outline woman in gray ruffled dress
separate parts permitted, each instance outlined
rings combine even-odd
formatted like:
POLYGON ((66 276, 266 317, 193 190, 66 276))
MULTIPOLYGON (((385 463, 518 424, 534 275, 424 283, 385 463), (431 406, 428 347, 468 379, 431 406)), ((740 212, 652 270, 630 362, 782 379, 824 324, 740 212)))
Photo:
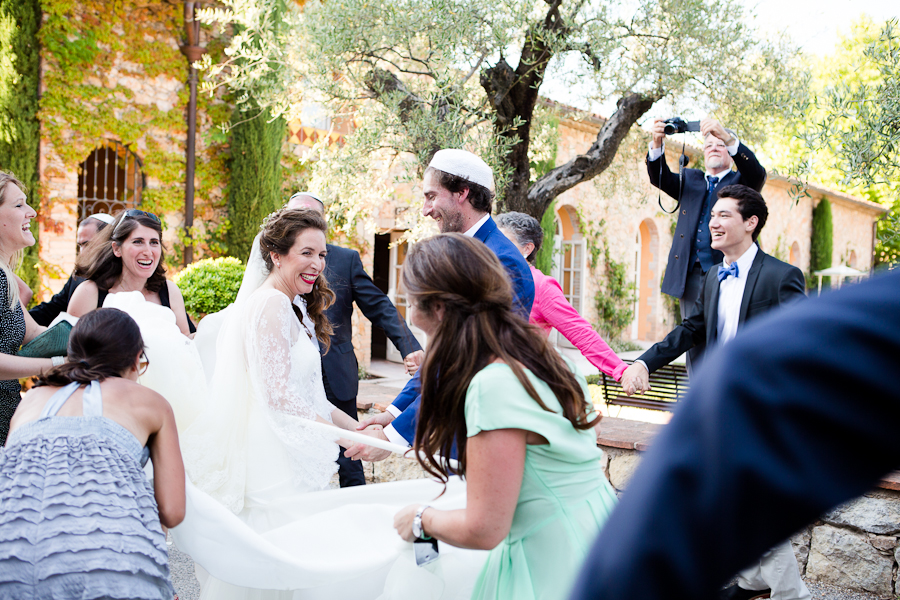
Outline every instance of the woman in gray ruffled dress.
POLYGON ((67 362, 48 371, 23 398, 13 418, 6 447, 0 451, 0 598, 75 599, 116 598, 172 600, 173 596, 163 527, 173 527, 183 520, 185 509, 185 477, 172 408, 162 396, 136 383, 143 364, 143 341, 133 318, 118 309, 103 308, 84 315, 70 334, 67 362), (155 478, 152 487, 141 468, 148 458, 153 461, 155 478))

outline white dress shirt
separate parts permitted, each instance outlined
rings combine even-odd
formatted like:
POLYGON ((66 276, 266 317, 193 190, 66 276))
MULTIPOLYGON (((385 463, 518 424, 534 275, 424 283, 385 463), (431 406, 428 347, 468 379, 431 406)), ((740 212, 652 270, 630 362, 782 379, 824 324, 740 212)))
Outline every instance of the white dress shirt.
MULTIPOLYGON (((748 274, 758 251, 757 243, 752 243, 742 256, 736 260, 738 271, 738 276, 729 276, 719 283, 719 290, 717 320, 717 342, 721 344, 731 340, 737 333, 739 314, 748 274)), ((728 268, 729 264, 723 261, 723 267, 728 268)))

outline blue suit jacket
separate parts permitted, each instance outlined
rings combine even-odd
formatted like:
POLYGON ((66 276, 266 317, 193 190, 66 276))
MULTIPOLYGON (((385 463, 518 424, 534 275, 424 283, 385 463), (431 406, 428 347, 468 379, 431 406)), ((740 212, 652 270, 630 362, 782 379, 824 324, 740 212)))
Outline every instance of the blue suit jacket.
MULTIPOLYGON (((688 273, 692 266, 688 264, 691 248, 691 240, 694 240, 702 208, 708 189, 704 171, 697 169, 683 169, 683 190, 679 191, 680 181, 679 175, 670 171, 663 155, 655 161, 646 161, 650 183, 673 198, 678 199, 681 192, 681 202, 678 212, 678 218, 669 255, 661 291, 669 295, 680 298, 683 296, 688 273)), ((716 191, 728 185, 742 184, 761 192, 766 180, 766 171, 760 164, 751 150, 742 144, 739 144, 737 153, 732 157, 737 171, 730 171, 721 178, 716 187, 716 191)), ((723 260, 722 252, 713 249, 713 262, 717 263, 723 260)))
POLYGON ((345 401, 355 398, 358 392, 358 365, 352 343, 352 330, 351 321, 354 301, 374 326, 381 327, 403 356, 422 348, 388 297, 374 283, 364 269, 358 251, 328 244, 327 249, 325 277, 335 294, 335 303, 325 312, 334 329, 330 351, 323 355, 323 371, 337 400, 345 401))
MULTIPOLYGON (((534 282, 528 264, 518 250, 499 229, 491 216, 473 236, 480 240, 497 255, 510 278, 514 293, 514 310, 527 321, 534 301, 534 282)), ((414 439, 420 398, 421 385, 418 373, 407 384, 392 404, 402 412, 392 423, 396 431, 411 443, 414 439)))
POLYGON ((573 596, 576 600, 713 599, 722 583, 774 545, 829 509, 869 490, 884 474, 900 466, 900 391, 895 376, 900 355, 900 273, 894 273, 769 313, 750 323, 736 339, 709 353, 680 409, 654 442, 596 542, 584 566, 573 596))

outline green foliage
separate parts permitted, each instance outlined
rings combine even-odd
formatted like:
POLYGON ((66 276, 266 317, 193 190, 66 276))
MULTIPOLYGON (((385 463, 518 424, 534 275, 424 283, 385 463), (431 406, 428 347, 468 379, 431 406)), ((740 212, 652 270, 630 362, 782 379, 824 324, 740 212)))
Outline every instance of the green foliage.
POLYGON ((599 332, 610 344, 612 340, 618 340, 626 328, 633 320, 634 284, 630 282, 627 265, 623 262, 618 262, 612 259, 608 247, 604 245, 603 251, 604 263, 604 271, 600 288, 594 297, 599 321, 599 332))
POLYGON ((800 87, 807 92, 779 99, 784 111, 784 120, 765 153, 774 157, 774 167, 801 181, 793 192, 798 196, 807 195, 805 182, 812 180, 854 195, 890 206, 890 212, 877 225, 876 264, 894 264, 900 261, 900 128, 900 40, 896 20, 879 25, 866 17, 852 24, 850 34, 841 40, 832 54, 813 64, 811 74, 800 87))
POLYGON ((544 234, 543 241, 541 248, 535 256, 535 264, 536 268, 548 276, 552 276, 555 259, 554 253, 555 247, 556 223, 556 201, 554 200, 548 207, 541 220, 541 225, 544 234))
MULTIPOLYGON (((624 130, 639 119, 653 100, 699 104, 704 110, 715 110, 750 143, 762 135, 761 118, 776 107, 760 104, 770 91, 795 81, 782 46, 761 42, 747 25, 740 0, 648 0, 600 2, 520 0, 401 0, 389 3, 364 0, 305 3, 302 14, 292 6, 280 21, 268 14, 281 0, 224 0, 222 9, 204 11, 204 22, 241 27, 223 61, 208 60, 203 65, 216 85, 228 85, 242 98, 251 98, 273 115, 298 115, 302 100, 324 101, 334 118, 353 118, 355 128, 342 147, 321 148, 321 159, 314 163, 311 184, 332 200, 329 217, 338 217, 337 227, 353 235, 356 224, 370 217, 397 188, 418 178, 436 148, 466 148, 481 155, 494 168, 498 207, 541 215, 561 187, 586 182, 603 170, 618 149, 619 132, 597 141, 602 157, 578 157, 592 166, 561 178, 538 198, 531 196, 536 178, 557 170, 554 114, 559 107, 547 107, 536 97, 545 80, 587 91, 583 104, 641 97, 641 108, 623 112, 624 130), (386 164, 395 180, 374 182, 371 173, 384 172, 386 164), (285 37, 283 27, 300 26, 285 37)), ((406 211, 402 225, 415 232, 423 228, 421 211, 406 211)))
POLYGON ((174 280, 183 294, 187 311, 197 320, 208 314, 222 310, 234 301, 240 288, 245 268, 239 259, 232 257, 223 257, 214 259, 205 259, 192 263, 175 276, 174 280))
MULTIPOLYGON (((37 118, 40 78, 40 49, 36 38, 41 20, 39 0, 8 0, 0 3, 0 168, 16 175, 26 187, 24 191, 30 204, 35 208, 39 208, 38 193, 38 165, 40 138, 40 126, 37 118)), ((17 272, 32 290, 38 290, 40 282, 38 268, 38 243, 24 250, 24 255, 17 272)), ((37 240, 39 233, 39 220, 32 221, 31 230, 37 240)))
MULTIPOLYGON (((823 198, 813 210, 812 233, 810 255, 810 277, 806 279, 810 285, 815 285, 817 278, 812 274, 816 271, 832 267, 833 243, 833 227, 831 206, 829 202, 823 198)), ((830 277, 823 277, 823 285, 829 285, 830 277)))
POLYGON ((231 158, 230 166, 231 176, 227 202, 230 227, 226 235, 228 251, 231 256, 244 257, 249 256, 252 243, 265 217, 280 208, 284 202, 281 191, 282 185, 282 168, 281 163, 282 147, 287 129, 285 120, 279 117, 268 123, 259 109, 246 111, 236 109, 233 119, 237 124, 232 129, 231 158))

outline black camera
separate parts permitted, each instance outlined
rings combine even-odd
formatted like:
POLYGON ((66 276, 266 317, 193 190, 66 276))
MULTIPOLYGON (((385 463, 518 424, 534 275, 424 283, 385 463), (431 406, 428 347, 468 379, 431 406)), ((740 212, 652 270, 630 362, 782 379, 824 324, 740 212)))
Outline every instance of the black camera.
POLYGON ((686 121, 680 117, 674 117, 664 121, 664 133, 667 135, 671 135, 679 133, 692 132, 697 132, 701 131, 700 125, 700 121, 686 121))

